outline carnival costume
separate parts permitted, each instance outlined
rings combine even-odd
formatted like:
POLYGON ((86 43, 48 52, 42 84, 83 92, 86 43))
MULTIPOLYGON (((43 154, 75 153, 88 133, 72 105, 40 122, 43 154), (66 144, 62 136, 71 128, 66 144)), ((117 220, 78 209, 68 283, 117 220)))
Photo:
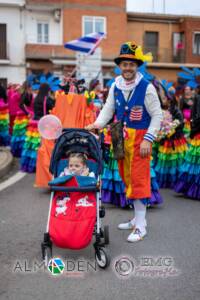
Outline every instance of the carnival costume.
POLYGON ((8 146, 10 143, 9 124, 9 111, 8 104, 4 102, 4 99, 0 99, 0 146, 8 146))
MULTIPOLYGON (((149 82, 145 80, 141 74, 137 72, 135 78, 130 81, 126 81, 122 76, 118 76, 110 89, 107 101, 94 124, 94 126, 101 128, 105 126, 115 113, 117 121, 121 121, 124 125, 125 136, 124 143, 124 158, 118 161, 120 175, 126 187, 126 198, 132 200, 135 208, 135 220, 136 230, 127 238, 130 243, 141 239, 146 233, 146 222, 145 218, 146 212, 145 204, 147 203, 146 198, 151 198, 150 175, 150 156, 142 158, 140 154, 140 145, 144 139, 152 143, 155 138, 162 118, 162 114, 158 97, 154 87, 149 82)), ((129 42, 122 45, 119 57, 115 58, 115 62, 118 66, 122 61, 134 61, 138 66, 142 65, 144 61, 153 59, 151 55, 143 55, 141 47, 129 42)))
POLYGON ((173 188, 177 181, 179 175, 180 169, 183 163, 185 155, 187 151, 187 142, 184 136, 183 132, 183 128, 184 124, 182 114, 180 110, 176 107, 172 107, 169 112, 167 109, 164 114, 164 118, 163 123, 167 122, 171 128, 169 132, 167 132, 167 126, 163 128, 161 133, 160 144, 158 150, 158 157, 155 169, 157 175, 158 183, 161 188, 173 188), (168 117, 169 121, 165 122, 168 117), (164 134, 164 137, 161 136, 164 134))
POLYGON ((195 97, 194 104, 192 112, 192 118, 190 138, 189 145, 189 149, 185 157, 184 162, 181 168, 181 172, 177 183, 174 190, 178 193, 183 193, 186 197, 198 200, 200 200, 200 95, 195 97))

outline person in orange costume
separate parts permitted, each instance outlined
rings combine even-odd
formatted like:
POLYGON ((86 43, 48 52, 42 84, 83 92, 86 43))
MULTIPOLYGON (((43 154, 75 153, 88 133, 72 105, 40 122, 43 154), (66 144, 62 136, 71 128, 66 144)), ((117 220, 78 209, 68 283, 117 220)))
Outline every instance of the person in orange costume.
MULTIPOLYGON (((51 113, 59 118, 61 121, 63 128, 83 128, 89 124, 93 123, 95 119, 95 115, 91 108, 87 105, 85 97, 81 95, 75 94, 69 94, 67 95, 62 92, 57 94, 56 103, 54 108, 51 113)), ((52 175, 50 174, 49 169, 51 154, 55 144, 53 140, 42 139, 42 143, 38 151, 36 169, 35 187, 48 187, 48 182, 52 179, 52 175)))

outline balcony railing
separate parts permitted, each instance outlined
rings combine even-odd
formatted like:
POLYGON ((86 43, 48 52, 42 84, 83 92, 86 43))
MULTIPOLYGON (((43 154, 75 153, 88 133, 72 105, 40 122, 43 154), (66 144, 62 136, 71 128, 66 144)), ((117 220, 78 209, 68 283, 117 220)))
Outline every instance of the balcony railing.
POLYGON ((67 56, 68 56, 67 51, 63 46, 64 45, 59 45, 41 44, 26 44, 25 52, 26 54, 26 58, 33 59, 42 59, 59 58, 63 58, 67 56))
POLYGON ((153 62, 166 63, 184 63, 185 61, 185 50, 183 49, 161 48, 163 47, 155 48, 157 47, 144 47, 144 53, 151 52, 153 56, 153 62))

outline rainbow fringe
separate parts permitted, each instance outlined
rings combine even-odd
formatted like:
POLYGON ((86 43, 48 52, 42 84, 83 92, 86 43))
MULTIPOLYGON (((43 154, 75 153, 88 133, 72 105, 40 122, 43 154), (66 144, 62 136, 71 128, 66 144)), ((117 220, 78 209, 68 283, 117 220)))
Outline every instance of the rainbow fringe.
POLYGON ((110 148, 108 160, 108 163, 104 162, 104 167, 102 177, 102 202, 107 203, 111 203, 118 206, 124 207, 128 205, 126 200, 125 193, 125 187, 124 183, 123 183, 119 173, 117 159, 116 161, 113 157, 113 152, 111 146, 110 148))
POLYGON ((182 193, 187 197, 198 200, 200 200, 200 134, 197 134, 194 138, 190 140, 190 146, 185 158, 178 181, 175 187, 175 191, 178 193, 182 193))
POLYGON ((151 174, 151 198, 147 200, 149 200, 147 204, 149 206, 159 205, 163 203, 163 199, 159 191, 159 187, 158 182, 156 176, 156 174, 153 167, 153 159, 151 162, 151 172, 150 170, 151 174))
POLYGON ((19 111, 18 113, 17 111, 17 115, 14 121, 14 123, 11 141, 11 151, 14 157, 21 157, 21 155, 23 147, 25 140, 26 135, 26 131, 29 120, 28 116, 23 113, 24 112, 19 111))
POLYGON ((160 145, 158 151, 158 159, 155 168, 156 173, 159 186, 162 188, 173 188, 175 183, 176 183, 180 172, 181 167, 184 161, 184 158, 188 148, 187 146, 187 142, 184 136, 181 137, 177 139, 168 139, 164 141, 163 145, 160 145))
POLYGON ((0 98, 0 145, 3 146, 8 146, 10 143, 9 124, 9 113, 8 104, 4 103, 0 98))
POLYGON ((21 170, 25 172, 31 173, 35 172, 36 167, 37 151, 40 145, 41 139, 41 137, 38 131, 38 121, 34 120, 30 120, 28 124, 28 127, 26 132, 25 143, 24 143, 22 152, 20 164, 21 164, 21 170))

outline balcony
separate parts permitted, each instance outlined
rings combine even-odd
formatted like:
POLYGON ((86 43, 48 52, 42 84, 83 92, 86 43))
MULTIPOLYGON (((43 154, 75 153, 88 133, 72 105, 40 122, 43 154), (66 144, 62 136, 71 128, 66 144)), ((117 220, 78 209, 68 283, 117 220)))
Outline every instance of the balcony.
POLYGON ((67 56, 69 57, 66 50, 63 45, 59 45, 41 44, 26 44, 25 49, 25 54, 27 59, 41 59, 48 60, 54 58, 66 58, 67 56))
POLYGON ((144 47, 144 53, 151 52, 153 56, 153 62, 162 63, 185 63, 185 50, 183 49, 175 50, 177 49, 167 48, 161 48, 163 47, 158 48, 154 47, 156 48, 150 47, 152 48, 146 47, 144 47))

